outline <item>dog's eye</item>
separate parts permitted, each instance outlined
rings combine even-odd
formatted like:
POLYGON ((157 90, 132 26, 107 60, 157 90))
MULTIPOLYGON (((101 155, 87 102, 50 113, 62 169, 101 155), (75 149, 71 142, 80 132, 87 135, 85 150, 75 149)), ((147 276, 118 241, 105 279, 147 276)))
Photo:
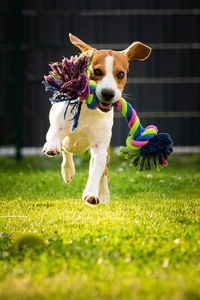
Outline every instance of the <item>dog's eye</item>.
POLYGON ((119 79, 123 79, 125 75, 126 74, 122 71, 120 71, 117 75, 117 76, 119 79))
POLYGON ((101 69, 97 68, 98 69, 94 69, 94 74, 97 76, 102 76, 103 73, 102 73, 101 69))

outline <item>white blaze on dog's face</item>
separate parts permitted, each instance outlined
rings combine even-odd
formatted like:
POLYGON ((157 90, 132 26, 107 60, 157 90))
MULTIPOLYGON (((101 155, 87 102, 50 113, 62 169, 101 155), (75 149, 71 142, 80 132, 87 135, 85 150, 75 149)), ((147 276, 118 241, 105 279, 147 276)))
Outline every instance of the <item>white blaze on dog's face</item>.
POLYGON ((88 45, 76 37, 70 34, 69 36, 72 43, 84 52, 88 50, 92 50, 95 52, 91 66, 93 71, 91 79, 97 83, 96 90, 96 94, 99 101, 99 108, 104 112, 110 111, 112 104, 120 99, 126 82, 129 65, 129 61, 133 59, 141 60, 145 60, 150 54, 151 48, 139 42, 136 42, 126 49, 122 51, 102 50, 97 50, 88 45))

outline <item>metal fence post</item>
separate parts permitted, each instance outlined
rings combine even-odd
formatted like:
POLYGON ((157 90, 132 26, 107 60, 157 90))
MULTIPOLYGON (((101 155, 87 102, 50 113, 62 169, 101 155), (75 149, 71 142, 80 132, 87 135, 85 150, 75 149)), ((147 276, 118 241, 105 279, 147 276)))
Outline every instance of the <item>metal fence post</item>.
POLYGON ((15 137, 16 155, 16 159, 21 161, 22 157, 21 151, 22 143, 22 55, 21 36, 21 32, 22 26, 21 21, 21 0, 15 0, 14 3, 13 7, 13 11, 14 23, 13 21, 14 29, 14 97, 15 109, 14 113, 15 115, 15 137))

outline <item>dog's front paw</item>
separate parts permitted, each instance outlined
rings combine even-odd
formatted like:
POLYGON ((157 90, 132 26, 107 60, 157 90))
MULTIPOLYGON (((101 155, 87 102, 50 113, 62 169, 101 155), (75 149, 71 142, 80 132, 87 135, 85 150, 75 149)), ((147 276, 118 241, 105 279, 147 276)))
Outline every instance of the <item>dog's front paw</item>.
POLYGON ((57 144, 49 142, 46 142, 43 147, 43 152, 48 156, 53 157, 59 154, 61 150, 61 143, 57 143, 57 144))
POLYGON ((89 196, 86 196, 82 199, 84 200, 86 204, 92 205, 96 205, 99 204, 99 200, 98 197, 87 195, 89 196))

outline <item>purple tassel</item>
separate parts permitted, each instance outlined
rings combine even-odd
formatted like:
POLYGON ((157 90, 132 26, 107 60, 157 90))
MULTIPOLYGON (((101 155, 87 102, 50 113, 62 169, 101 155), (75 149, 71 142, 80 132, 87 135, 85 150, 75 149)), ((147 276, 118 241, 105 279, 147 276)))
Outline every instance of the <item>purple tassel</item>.
POLYGON ((47 75, 49 76, 44 76, 45 81, 50 85, 58 89, 59 91, 60 89, 61 88, 59 84, 57 84, 51 75, 47 75))
POLYGON ((72 63, 70 62, 65 58, 62 61, 62 69, 64 77, 64 81, 68 81, 71 80, 72 76, 72 63))
POLYGON ((88 57, 84 56, 85 57, 80 57, 77 62, 75 66, 73 78, 77 78, 82 72, 83 74, 87 66, 88 59, 89 59, 88 57))
POLYGON ((63 80, 64 78, 63 74, 60 73, 57 67, 57 65, 58 63, 54 64, 49 64, 49 65, 51 68, 57 75, 59 77, 63 80))
POLYGON ((81 74, 79 77, 79 96, 82 98, 80 99, 85 99, 89 94, 89 80, 85 74, 81 74), (81 89, 82 87, 82 91, 81 89))

